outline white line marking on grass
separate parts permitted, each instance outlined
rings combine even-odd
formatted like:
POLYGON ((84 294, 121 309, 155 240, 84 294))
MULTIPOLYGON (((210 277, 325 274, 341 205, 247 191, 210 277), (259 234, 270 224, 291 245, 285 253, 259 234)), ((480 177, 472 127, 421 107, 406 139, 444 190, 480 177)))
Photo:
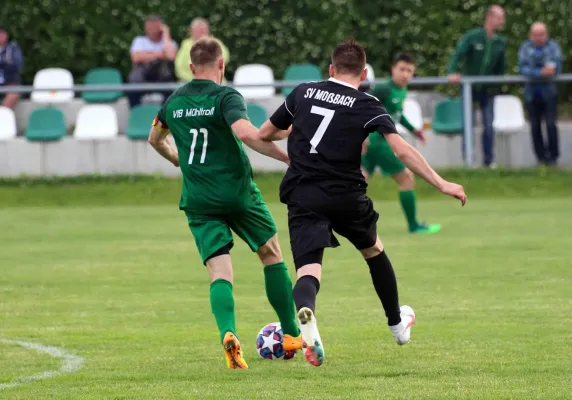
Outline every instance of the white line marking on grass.
POLYGON ((0 390, 19 386, 31 383, 38 380, 55 377, 55 376, 66 373, 72 373, 81 369, 84 362, 83 358, 67 352, 59 348, 51 346, 45 346, 40 344, 0 338, 0 343, 15 345, 18 345, 24 348, 35 350, 39 352, 45 353, 54 358, 59 358, 63 360, 62 364, 59 370, 42 372, 32 375, 16 379, 15 381, 8 383, 0 384, 0 390))

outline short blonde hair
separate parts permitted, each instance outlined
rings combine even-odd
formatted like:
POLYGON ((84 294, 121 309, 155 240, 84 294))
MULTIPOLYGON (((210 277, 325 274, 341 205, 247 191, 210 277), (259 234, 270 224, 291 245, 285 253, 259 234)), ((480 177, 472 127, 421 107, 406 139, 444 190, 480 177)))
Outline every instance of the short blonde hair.
POLYGON ((218 59, 222 57, 222 50, 221 46, 217 40, 210 36, 206 36, 196 41, 191 48, 190 53, 191 63, 196 66, 208 65, 215 63, 218 59))

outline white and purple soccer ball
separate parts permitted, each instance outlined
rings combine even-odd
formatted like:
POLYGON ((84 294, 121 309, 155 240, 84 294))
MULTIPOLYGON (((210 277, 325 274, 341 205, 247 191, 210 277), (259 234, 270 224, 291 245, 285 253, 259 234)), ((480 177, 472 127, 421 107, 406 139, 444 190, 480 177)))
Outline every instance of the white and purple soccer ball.
POLYGON ((271 323, 262 328, 257 336, 256 343, 256 348, 259 355, 262 359, 274 360, 283 359, 287 360, 292 358, 296 355, 294 351, 285 352, 282 343, 283 339, 283 332, 280 323, 276 322, 275 323, 271 323))

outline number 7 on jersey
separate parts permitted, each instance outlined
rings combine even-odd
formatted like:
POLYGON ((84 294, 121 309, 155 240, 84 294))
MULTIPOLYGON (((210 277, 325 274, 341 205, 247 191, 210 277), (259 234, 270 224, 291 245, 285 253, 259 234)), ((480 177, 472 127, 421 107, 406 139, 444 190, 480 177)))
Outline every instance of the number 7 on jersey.
POLYGON ((316 148, 322 139, 327 129, 333 118, 335 111, 331 110, 321 107, 316 106, 312 106, 311 113, 320 115, 324 117, 321 122, 316 131, 314 135, 310 141, 311 147, 310 153, 318 153, 316 148))

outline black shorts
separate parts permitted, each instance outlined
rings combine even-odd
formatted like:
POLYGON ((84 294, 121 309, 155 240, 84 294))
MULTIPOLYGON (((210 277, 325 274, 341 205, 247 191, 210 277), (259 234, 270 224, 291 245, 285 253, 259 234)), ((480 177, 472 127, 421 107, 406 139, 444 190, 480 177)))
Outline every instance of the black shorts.
POLYGON ((366 196, 365 189, 346 187, 342 185, 337 189, 330 186, 327 188, 307 183, 299 185, 289 193, 287 199, 290 240, 294 260, 310 252, 328 247, 338 247, 339 243, 335 236, 334 232, 346 238, 359 250, 370 248, 376 243, 377 235, 376 227, 379 215, 374 209, 372 201, 366 196))

